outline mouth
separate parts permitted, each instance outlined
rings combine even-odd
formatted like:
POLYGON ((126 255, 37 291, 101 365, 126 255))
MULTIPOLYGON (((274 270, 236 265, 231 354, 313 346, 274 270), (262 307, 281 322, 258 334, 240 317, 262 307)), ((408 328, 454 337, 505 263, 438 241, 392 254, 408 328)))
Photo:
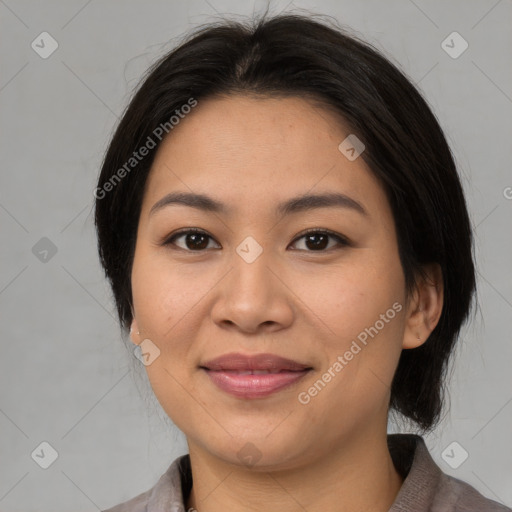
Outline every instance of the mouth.
POLYGON ((282 390, 302 380, 314 368, 302 363, 271 354, 261 354, 250 356, 231 353, 202 364, 200 367, 208 376, 213 384, 219 389, 238 398, 248 399, 263 398, 282 390))

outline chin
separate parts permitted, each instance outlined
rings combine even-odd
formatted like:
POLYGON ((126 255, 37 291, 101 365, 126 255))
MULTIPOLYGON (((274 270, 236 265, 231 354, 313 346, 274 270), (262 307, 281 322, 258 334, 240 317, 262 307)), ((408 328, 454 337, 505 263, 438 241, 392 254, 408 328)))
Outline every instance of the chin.
POLYGON ((276 436, 271 440, 268 436, 268 430, 260 436, 245 434, 238 436, 228 437, 222 446, 218 445, 213 446, 210 439, 204 447, 214 456, 230 464, 256 471, 260 470, 262 471, 270 469, 280 469, 284 470, 294 466, 292 461, 296 461, 301 458, 301 454, 294 451, 299 448, 303 452, 304 445, 299 438, 296 442, 289 436, 276 436))

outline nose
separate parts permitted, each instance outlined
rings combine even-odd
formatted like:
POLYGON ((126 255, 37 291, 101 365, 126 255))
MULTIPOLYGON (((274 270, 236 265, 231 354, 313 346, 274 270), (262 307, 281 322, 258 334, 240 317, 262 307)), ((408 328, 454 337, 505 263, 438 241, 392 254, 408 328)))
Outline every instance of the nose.
POLYGON ((219 282, 215 303, 212 308, 212 320, 222 328, 238 330, 252 334, 260 332, 271 333, 290 326, 294 319, 293 295, 282 269, 273 261, 270 255, 265 251, 254 261, 250 263, 237 254, 232 257, 232 270, 219 282))

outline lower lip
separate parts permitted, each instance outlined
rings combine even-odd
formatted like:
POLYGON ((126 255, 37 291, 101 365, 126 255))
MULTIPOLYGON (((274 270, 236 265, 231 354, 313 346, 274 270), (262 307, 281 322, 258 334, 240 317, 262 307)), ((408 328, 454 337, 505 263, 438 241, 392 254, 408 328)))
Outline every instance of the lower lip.
POLYGON ((240 398, 251 399, 264 397, 283 389, 295 383, 304 377, 310 370, 298 371, 289 371, 272 374, 241 374, 231 371, 215 371, 204 369, 214 384, 223 391, 240 398))

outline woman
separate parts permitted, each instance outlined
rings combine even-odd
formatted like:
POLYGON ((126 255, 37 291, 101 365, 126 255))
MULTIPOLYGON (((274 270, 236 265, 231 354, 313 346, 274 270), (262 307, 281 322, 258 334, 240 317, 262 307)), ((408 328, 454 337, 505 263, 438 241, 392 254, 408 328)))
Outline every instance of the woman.
POLYGON ((190 453, 175 460, 153 488, 108 512, 184 510, 377 511, 511 511, 466 484, 443 473, 432 459, 420 434, 386 434, 389 412, 417 425, 424 434, 436 426, 442 411, 442 391, 446 368, 459 332, 470 311, 475 287, 471 232, 465 200, 452 156, 439 124, 422 97, 402 73, 371 46, 328 24, 296 15, 283 15, 246 25, 227 21, 202 28, 153 66, 125 112, 107 151, 95 194, 100 259, 113 290, 122 329, 137 347, 156 397, 169 417, 185 434, 190 453))

